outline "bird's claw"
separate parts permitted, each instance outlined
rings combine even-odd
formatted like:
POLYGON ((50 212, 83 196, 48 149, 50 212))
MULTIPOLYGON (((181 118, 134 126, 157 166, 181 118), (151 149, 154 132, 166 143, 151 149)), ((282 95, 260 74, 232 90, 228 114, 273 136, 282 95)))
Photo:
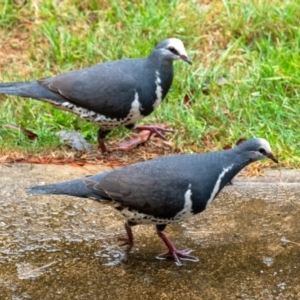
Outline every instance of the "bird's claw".
POLYGON ((178 266, 182 266, 182 264, 180 260, 187 260, 195 262, 198 262, 199 260, 197 257, 189 255, 192 251, 191 249, 187 249, 181 250, 174 249, 173 251, 168 251, 164 253, 157 256, 155 257, 158 259, 165 259, 169 258, 174 259, 176 265, 178 266))
POLYGON ((147 140, 148 141, 151 137, 154 133, 155 134, 159 137, 164 140, 168 140, 167 139, 162 133, 163 132, 168 132, 173 133, 177 132, 175 130, 167 129, 164 128, 159 126, 137 126, 133 129, 138 131, 147 130, 150 132, 148 137, 147 140))
POLYGON ((133 241, 129 239, 131 238, 125 237, 118 237, 117 241, 121 243, 118 244, 120 247, 127 246, 126 250, 125 251, 127 255, 128 255, 131 250, 132 250, 133 246, 133 241))

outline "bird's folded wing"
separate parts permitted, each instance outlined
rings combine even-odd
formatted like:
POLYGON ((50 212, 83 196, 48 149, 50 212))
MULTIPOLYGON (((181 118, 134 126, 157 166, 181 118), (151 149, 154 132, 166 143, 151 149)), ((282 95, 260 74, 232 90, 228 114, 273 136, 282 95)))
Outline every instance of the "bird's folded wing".
POLYGON ((137 88, 136 80, 132 76, 116 66, 112 65, 108 68, 103 65, 99 65, 84 69, 69 72, 50 78, 40 80, 37 82, 45 88, 69 102, 97 113, 103 114, 108 117, 123 117, 127 116, 133 102, 137 88))
POLYGON ((183 209, 185 198, 185 194, 189 186, 188 182, 176 175, 167 172, 156 174, 152 174, 146 170, 142 172, 133 168, 127 169, 120 169, 110 173, 101 180, 95 187, 94 193, 104 193, 109 196, 112 200, 122 203, 126 207, 140 212, 146 214, 153 215, 160 218, 173 218, 177 213, 183 209))

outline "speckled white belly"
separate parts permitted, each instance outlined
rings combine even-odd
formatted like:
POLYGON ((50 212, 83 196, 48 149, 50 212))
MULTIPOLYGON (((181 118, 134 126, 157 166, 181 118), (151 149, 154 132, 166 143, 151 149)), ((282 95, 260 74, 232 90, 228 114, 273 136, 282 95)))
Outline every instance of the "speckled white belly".
POLYGON ((166 224, 175 223, 186 220, 190 218, 194 215, 192 209, 192 201, 191 197, 192 195, 191 188, 191 184, 189 184, 188 189, 185 194, 184 197, 184 206, 181 211, 180 211, 173 217, 168 219, 160 218, 155 217, 147 214, 140 213, 137 211, 126 208, 121 211, 122 215, 129 221, 138 224, 166 224))
POLYGON ((135 122, 139 121, 144 117, 141 113, 142 108, 139 99, 138 93, 136 91, 134 100, 132 103, 131 108, 127 116, 121 119, 113 118, 105 117, 107 116, 92 111, 75 105, 75 104, 66 101, 61 103, 47 101, 63 110, 72 112, 73 113, 88 121, 98 124, 101 128, 107 130, 111 130, 119 126, 124 125, 134 124, 135 122))

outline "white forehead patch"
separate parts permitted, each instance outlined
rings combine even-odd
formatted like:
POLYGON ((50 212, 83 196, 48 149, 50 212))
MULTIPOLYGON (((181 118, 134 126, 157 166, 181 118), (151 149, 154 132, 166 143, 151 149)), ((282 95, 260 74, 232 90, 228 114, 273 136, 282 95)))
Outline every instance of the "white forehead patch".
POLYGON ((268 141, 262 138, 258 138, 259 142, 261 145, 266 151, 268 153, 272 152, 271 147, 268 141))
POLYGON ((184 46, 181 40, 176 38, 171 38, 169 39, 168 40, 168 46, 166 47, 170 47, 171 46, 175 48, 179 54, 179 55, 183 55, 187 57, 187 54, 184 46))

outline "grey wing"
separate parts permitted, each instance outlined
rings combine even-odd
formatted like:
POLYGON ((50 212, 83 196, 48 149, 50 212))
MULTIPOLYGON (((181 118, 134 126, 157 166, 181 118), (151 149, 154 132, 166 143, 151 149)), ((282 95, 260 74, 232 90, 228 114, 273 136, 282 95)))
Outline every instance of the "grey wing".
POLYGON ((131 107, 131 104, 135 96, 136 91, 138 87, 136 81, 129 73, 122 70, 115 61, 111 63, 101 64, 88 68, 69 72, 50 78, 39 80, 38 83, 55 94, 69 102, 92 111, 99 113, 112 118, 122 118, 126 117, 131 107))
POLYGON ((98 182, 93 180, 89 178, 88 178, 81 179, 85 185, 85 186, 88 190, 92 191, 96 194, 101 197, 100 200, 112 200, 112 198, 103 190, 98 186, 98 182))
POLYGON ((164 171, 166 172, 153 173, 151 169, 142 171, 138 168, 134 168, 133 167, 116 170, 110 173, 95 186, 94 192, 108 195, 112 199, 120 203, 124 206, 138 211, 142 213, 153 215, 159 218, 170 218, 175 216, 184 207, 184 195, 188 189, 189 184, 188 181, 182 178, 182 174, 174 174, 174 172, 164 171))

